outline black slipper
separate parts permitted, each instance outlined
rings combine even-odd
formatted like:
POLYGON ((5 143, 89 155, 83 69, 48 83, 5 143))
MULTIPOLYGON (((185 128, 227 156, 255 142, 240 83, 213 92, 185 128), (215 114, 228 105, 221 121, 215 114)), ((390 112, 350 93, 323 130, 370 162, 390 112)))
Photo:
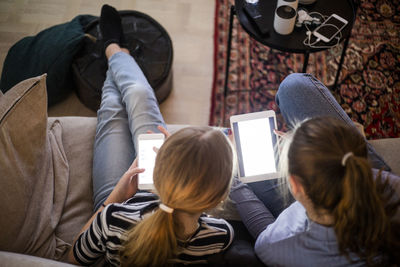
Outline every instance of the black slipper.
POLYGON ((104 48, 105 50, 110 43, 115 43, 121 46, 125 41, 122 28, 121 19, 117 10, 113 7, 106 4, 102 6, 101 12, 100 21, 99 20, 101 34, 103 38, 104 44, 104 48))

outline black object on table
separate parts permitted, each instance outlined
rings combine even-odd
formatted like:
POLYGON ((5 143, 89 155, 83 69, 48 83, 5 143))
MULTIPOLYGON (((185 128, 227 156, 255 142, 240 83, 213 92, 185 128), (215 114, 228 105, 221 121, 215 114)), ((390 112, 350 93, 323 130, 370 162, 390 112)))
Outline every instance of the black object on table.
MULTIPOLYGON (((169 94, 172 88, 172 73, 173 51, 172 42, 166 30, 156 21, 151 17, 141 12, 140 11, 118 11, 121 17, 124 36, 127 44, 127 48, 138 64, 141 68, 149 83, 152 86, 159 104, 165 100, 169 94)), ((100 105, 102 87, 106 77, 106 72, 108 67, 106 58, 104 54, 103 42, 99 27, 99 19, 96 19, 86 26, 85 32, 95 38, 86 38, 85 43, 83 47, 75 58, 72 65, 73 76, 77 89, 77 95, 83 104, 92 110, 97 111, 100 105)))
MULTIPOLYGON (((251 37, 257 41, 274 49, 286 52, 297 53, 301 53, 305 55, 302 72, 306 72, 310 53, 316 52, 328 49, 329 48, 314 48, 304 45, 303 41, 305 40, 307 30, 304 25, 300 28, 295 27, 292 33, 288 35, 280 35, 274 29, 273 25, 277 0, 261 0, 255 5, 262 16, 266 24, 269 25, 268 34, 263 34, 245 9, 246 0, 235 0, 235 5, 231 7, 230 14, 228 38, 227 51, 227 56, 224 91, 224 96, 227 96, 228 84, 228 79, 230 60, 233 20, 236 15, 242 27, 251 37)), ((317 0, 314 4, 302 6, 301 4, 298 8, 303 7, 309 12, 318 12, 326 16, 328 16, 335 13, 348 21, 348 23, 342 31, 342 35, 340 42, 344 40, 344 44, 335 79, 333 88, 336 88, 337 84, 351 32, 355 19, 356 7, 353 0, 317 0)), ((334 40, 333 46, 336 42, 334 40)))

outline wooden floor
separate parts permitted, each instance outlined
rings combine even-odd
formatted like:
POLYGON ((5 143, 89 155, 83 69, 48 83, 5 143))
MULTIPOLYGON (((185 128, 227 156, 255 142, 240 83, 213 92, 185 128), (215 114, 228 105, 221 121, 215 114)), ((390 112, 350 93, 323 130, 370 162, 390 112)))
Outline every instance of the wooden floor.
MULTIPOLYGON (((90 14, 99 16, 101 7, 105 3, 110 4, 120 10, 136 10, 146 13, 158 21, 169 33, 173 42, 174 50, 173 75, 173 89, 167 100, 161 104, 160 109, 167 123, 202 125, 208 124, 213 73, 213 35, 215 0, 112 0, 108 1, 90 0, 0 0, 0 72, 9 48, 16 42, 25 36, 34 35, 44 29, 54 25, 66 22, 80 14, 90 14)), ((49 116, 96 116, 95 112, 84 107, 73 93, 65 101, 49 109, 49 116)))

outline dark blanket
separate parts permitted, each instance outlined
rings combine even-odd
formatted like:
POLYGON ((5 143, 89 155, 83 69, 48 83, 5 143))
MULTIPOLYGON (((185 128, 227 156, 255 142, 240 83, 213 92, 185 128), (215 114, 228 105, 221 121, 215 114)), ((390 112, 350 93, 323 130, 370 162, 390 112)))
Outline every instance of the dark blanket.
POLYGON ((71 69, 71 65, 74 57, 81 47, 83 43, 84 33, 85 26, 96 17, 89 15, 79 15, 69 22, 63 24, 57 25, 42 31, 35 36, 25 37, 12 46, 8 53, 4 63, 0 83, 0 90, 4 93, 21 81, 33 77, 38 76, 47 72, 47 85, 48 105, 50 106, 64 99, 73 88, 73 82, 71 69))

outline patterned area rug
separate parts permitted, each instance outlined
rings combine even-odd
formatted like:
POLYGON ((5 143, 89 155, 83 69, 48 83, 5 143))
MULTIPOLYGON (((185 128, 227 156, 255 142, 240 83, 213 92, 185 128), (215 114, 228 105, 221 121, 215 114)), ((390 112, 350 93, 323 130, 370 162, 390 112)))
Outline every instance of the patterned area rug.
MULTIPOLYGON (((364 125, 366 135, 368 139, 374 139, 390 137, 400 137, 400 0, 361 0, 354 26, 339 80, 338 86, 332 93, 343 108, 352 119, 364 125)), ((216 0, 214 78, 210 119, 210 125, 221 126, 229 126, 229 116, 236 114, 272 109, 276 111, 279 126, 282 131, 286 129, 274 99, 276 93, 280 83, 288 74, 301 71, 303 64, 303 55, 284 53, 262 45, 251 38, 240 26, 235 16, 234 21, 232 40, 231 61, 229 75, 228 95, 225 100, 223 93, 224 87, 226 56, 226 47, 228 34, 230 6, 233 0, 216 0)), ((342 49, 342 45, 326 51, 311 54, 307 71, 314 75, 328 86, 333 85, 337 67, 342 49)))

